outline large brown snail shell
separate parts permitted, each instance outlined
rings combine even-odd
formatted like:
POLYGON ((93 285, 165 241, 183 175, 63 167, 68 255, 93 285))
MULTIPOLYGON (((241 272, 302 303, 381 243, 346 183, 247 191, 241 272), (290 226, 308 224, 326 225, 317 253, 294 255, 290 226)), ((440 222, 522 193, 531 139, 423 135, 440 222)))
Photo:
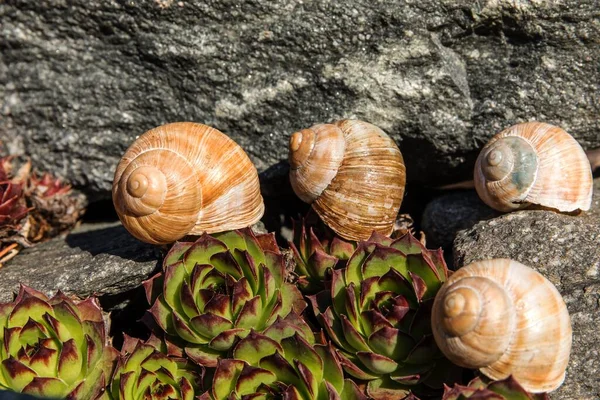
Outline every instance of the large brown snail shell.
POLYGON ((171 243, 188 234, 210 233, 246 227, 255 223, 262 217, 264 211, 257 171, 243 149, 227 136, 214 128, 199 123, 181 122, 168 124, 155 128, 141 135, 128 149, 116 169, 112 192, 114 205, 123 224, 132 235, 145 242, 157 244, 171 243))
POLYGON ((494 259, 473 263, 460 269, 442 286, 435 299, 432 314, 432 327, 436 342, 446 357, 456 364, 468 368, 477 368, 485 375, 497 381, 511 375, 527 390, 535 393, 552 391, 559 387, 564 380, 572 342, 572 330, 569 316, 565 303, 556 288, 542 275, 521 263, 508 259, 494 259))
POLYGON ((584 151, 575 139, 561 128, 541 122, 529 122, 512 126, 493 137, 482 150, 476 162, 474 177, 476 190, 482 200, 491 207, 500 211, 509 211, 524 208, 534 204, 567 212, 579 210, 589 210, 592 201, 593 181, 590 163, 584 151))
POLYGON ((289 155, 291 184, 295 192, 303 201, 308 202, 325 223, 342 237, 352 240, 367 240, 374 230, 385 235, 390 235, 403 198, 406 179, 405 165, 399 149, 393 140, 379 128, 372 124, 357 120, 344 120, 329 124, 320 124, 293 134, 290 139, 290 151, 289 155))

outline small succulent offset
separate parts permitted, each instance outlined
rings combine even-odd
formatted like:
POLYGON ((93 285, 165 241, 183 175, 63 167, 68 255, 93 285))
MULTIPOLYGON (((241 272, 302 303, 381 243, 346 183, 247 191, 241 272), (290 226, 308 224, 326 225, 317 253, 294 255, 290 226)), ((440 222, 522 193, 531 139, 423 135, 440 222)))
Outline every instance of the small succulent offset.
POLYGON ((112 400, 160 400, 164 399, 179 400, 194 400, 200 392, 204 371, 182 357, 182 353, 154 336, 145 342, 130 337, 125 334, 125 339, 118 362, 110 387, 110 393, 112 400))
POLYGON ((62 398, 88 400, 100 399, 103 395, 114 367, 117 351, 108 345, 102 313, 97 300, 90 298, 83 301, 74 301, 59 292, 52 298, 25 286, 21 286, 19 294, 13 302, 0 304, 0 322, 3 326, 0 330, 0 355, 1 361, 0 388, 47 398, 62 398))
POLYGON ((491 381, 484 377, 478 377, 469 382, 468 386, 459 385, 455 385, 451 388, 445 385, 444 395, 442 400, 465 400, 470 398, 475 399, 504 400, 511 400, 515 399, 524 400, 549 400, 548 395, 543 393, 532 394, 528 392, 511 376, 503 380, 491 381))
POLYGON ((314 312, 325 331, 337 347, 341 363, 348 374, 361 380, 368 381, 367 394, 378 399, 388 396, 403 397, 411 390, 427 392, 430 387, 441 389, 443 377, 439 376, 457 368, 448 368, 448 362, 437 347, 433 338, 430 323, 430 316, 432 300, 444 281, 448 278, 448 271, 440 251, 427 250, 412 234, 408 233, 396 240, 375 233, 368 241, 360 242, 344 268, 333 270, 329 289, 309 297, 314 312))
POLYGON ((163 274, 155 277, 145 283, 148 300, 153 305, 150 311, 159 327, 169 335, 183 340, 186 354, 198 364, 208 367, 216 367, 219 359, 225 357, 238 340, 247 336, 251 330, 262 332, 277 321, 294 321, 306 306, 301 294, 293 284, 287 283, 284 262, 273 234, 255 235, 249 228, 211 235, 205 234, 195 242, 179 242, 175 244, 165 258, 163 274))
POLYGON ((298 276, 297 284, 303 293, 315 293, 325 288, 325 282, 331 278, 329 271, 338 267, 350 258, 356 247, 356 242, 343 239, 317 220, 315 213, 309 213, 308 218, 303 218, 299 221, 294 221, 294 240, 289 242, 296 264, 295 272, 298 276))

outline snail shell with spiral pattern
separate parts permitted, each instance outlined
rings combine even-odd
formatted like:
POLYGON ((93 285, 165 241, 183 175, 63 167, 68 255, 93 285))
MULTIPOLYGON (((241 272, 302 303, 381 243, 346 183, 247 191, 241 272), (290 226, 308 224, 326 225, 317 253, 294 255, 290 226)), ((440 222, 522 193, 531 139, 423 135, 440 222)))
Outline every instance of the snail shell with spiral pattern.
POLYGON ((564 380, 572 342, 572 332, 570 319, 565 303, 556 288, 542 275, 521 263, 507 259, 494 259, 473 263, 460 269, 451 276, 437 294, 433 306, 431 322, 436 343, 449 360, 458 365, 479 370, 487 376, 495 380, 503 379, 511 375, 527 390, 535 393, 552 391, 559 387, 564 380))
POLYGON ((566 212, 581 210, 589 210, 592 201, 593 181, 590 163, 584 151, 575 139, 561 128, 541 122, 529 122, 512 126, 493 137, 482 150, 476 162, 474 176, 477 193, 486 204, 499 211, 510 211, 527 207, 534 204, 566 212))
POLYGON ((403 198, 406 179, 405 165, 399 149, 393 140, 379 128, 372 124, 357 120, 344 120, 329 124, 319 124, 295 133, 290 137, 290 180, 294 191, 302 200, 310 204, 323 221, 340 236, 352 240, 367 240, 374 231, 386 235, 390 235, 403 198))
POLYGON ((114 205, 123 224, 132 235, 145 242, 156 244, 171 243, 189 234, 211 233, 247 227, 257 222, 263 216, 264 208, 256 169, 242 148, 226 135, 211 127, 199 123, 181 122, 168 124, 155 128, 141 135, 128 149, 116 169, 112 192, 114 205))

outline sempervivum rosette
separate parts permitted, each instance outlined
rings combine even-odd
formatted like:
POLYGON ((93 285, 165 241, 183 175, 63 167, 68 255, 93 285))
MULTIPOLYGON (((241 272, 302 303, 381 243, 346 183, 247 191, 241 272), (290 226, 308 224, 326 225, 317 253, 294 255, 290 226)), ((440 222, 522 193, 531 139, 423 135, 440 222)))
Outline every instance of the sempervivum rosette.
POLYGON ((149 299, 156 297, 151 312, 157 324, 169 335, 178 337, 184 341, 186 354, 199 364, 209 367, 216 367, 219 358, 225 356, 238 339, 247 336, 251 329, 262 332, 279 319, 284 321, 293 314, 302 312, 306 305, 298 289, 286 281, 286 273, 283 258, 272 234, 255 235, 249 228, 212 235, 205 234, 193 243, 177 242, 165 258, 163 276, 156 277, 145 283, 149 299), (151 295, 153 289, 159 293, 158 297, 151 295))
POLYGON ((337 346, 342 365, 349 375, 368 382, 367 392, 371 397, 403 396, 411 390, 427 392, 429 388, 421 383, 441 389, 442 385, 434 371, 443 370, 447 365, 432 336, 430 318, 432 299, 448 276, 448 271, 440 251, 429 251, 409 233, 396 240, 374 234, 367 242, 360 242, 344 269, 333 270, 330 288, 309 298, 319 321, 331 339, 337 346))
POLYGON ((182 357, 182 353, 172 346, 168 346, 153 336, 145 342, 126 336, 116 370, 112 380, 110 393, 113 400, 160 400, 164 399, 177 400, 194 400, 199 394, 202 382, 203 371, 189 361, 182 357))
POLYGON ((45 295, 30 288, 22 286, 18 295, 13 302, 0 305, 1 340, 0 353, 1 362, 0 388, 48 398, 62 398, 88 400, 98 399, 103 395, 111 375, 117 353, 115 349, 108 345, 101 310, 96 300, 92 298, 82 301, 74 301, 60 293, 49 299, 45 295))
POLYGON ((303 320, 298 319, 291 325, 279 321, 260 334, 252 331, 235 345, 232 353, 233 359, 224 359, 219 361, 214 375, 211 389, 202 395, 201 400, 256 399, 273 399, 277 398, 306 400, 331 399, 367 400, 353 381, 344 378, 339 358, 330 344, 315 344, 315 337, 303 320))

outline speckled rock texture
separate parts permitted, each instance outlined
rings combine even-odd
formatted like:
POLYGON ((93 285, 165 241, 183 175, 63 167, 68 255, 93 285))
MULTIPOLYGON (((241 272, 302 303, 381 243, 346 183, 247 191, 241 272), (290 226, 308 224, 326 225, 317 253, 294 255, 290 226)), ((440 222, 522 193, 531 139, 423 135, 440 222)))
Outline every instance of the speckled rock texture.
POLYGON ((60 237, 24 250, 0 269, 0 301, 10 301, 19 288, 20 282, 50 295, 60 290, 69 295, 84 297, 92 295, 112 295, 122 293, 137 287, 154 272, 158 270, 162 256, 160 248, 139 241, 130 235, 120 223, 83 225, 65 237, 60 237))
MULTIPOLYGON (((421 229, 426 235, 427 243, 430 248, 442 247, 446 255, 451 255, 454 240, 458 232, 472 227, 479 222, 497 217, 504 214, 491 208, 484 203, 474 190, 456 190, 440 195, 429 202, 422 213, 421 222, 421 229)), ((581 216, 587 219, 600 218, 600 178, 596 178, 594 182, 593 202, 590 210, 581 216)))
POLYGON ((410 182, 445 183, 468 178, 479 148, 495 133, 516 122, 536 119, 558 124, 574 135, 585 148, 600 146, 598 114, 600 70, 600 13, 596 0, 566 0, 561 2, 486 0, 471 2, 455 0, 377 0, 373 1, 253 0, 178 1, 174 0, 106 0, 48 1, 11 0, 0 2, 0 139, 12 153, 31 153, 36 164, 65 177, 95 198, 108 197, 116 162, 135 136, 166 122, 189 120, 210 124, 228 134, 244 147, 261 172, 286 157, 289 134, 316 123, 349 117, 363 119, 380 126, 401 144, 410 182))
POLYGON ((433 248, 442 247, 445 252, 451 252, 453 242, 457 232, 471 227, 478 222, 499 216, 501 213, 489 207, 481 201, 477 194, 474 190, 461 190, 461 191, 444 194, 431 201, 426 207, 422 215, 421 228, 426 235, 428 247, 433 248))
MULTIPOLYGON (((454 255, 455 267, 461 267, 477 260, 501 257, 512 258, 535 269, 549 279, 563 295, 572 320, 573 334, 573 346, 566 380, 563 386, 551 395, 552 399, 569 400, 596 399, 600 398, 600 288, 600 197, 595 196, 593 211, 576 216, 565 215, 547 211, 519 211, 477 223, 472 228, 458 232, 454 244, 454 255)), ((595 194, 598 195, 598 180, 595 194)))

